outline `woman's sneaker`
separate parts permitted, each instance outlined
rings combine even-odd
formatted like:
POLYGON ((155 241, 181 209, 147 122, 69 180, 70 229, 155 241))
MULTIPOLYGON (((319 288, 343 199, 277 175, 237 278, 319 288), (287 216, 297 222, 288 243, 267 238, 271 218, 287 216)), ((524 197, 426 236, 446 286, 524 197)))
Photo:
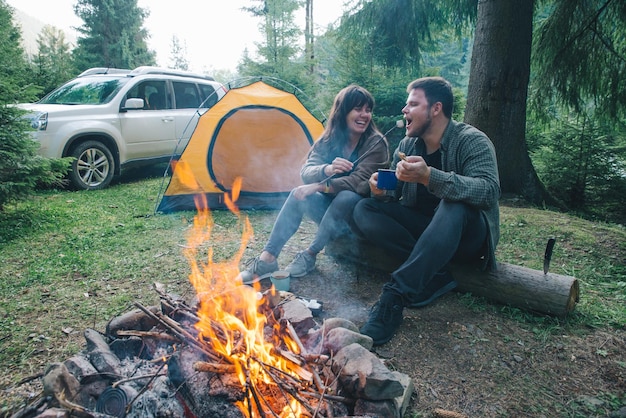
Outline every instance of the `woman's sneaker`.
POLYGON ((239 276, 244 284, 250 284, 266 278, 270 276, 274 272, 278 270, 278 264, 277 259, 270 263, 260 260, 259 256, 247 262, 245 270, 241 272, 239 276))
POLYGON ((291 277, 295 277, 295 278, 304 276, 314 270, 316 261, 316 256, 312 255, 306 251, 303 251, 295 255, 294 260, 284 269, 290 273, 291 277))

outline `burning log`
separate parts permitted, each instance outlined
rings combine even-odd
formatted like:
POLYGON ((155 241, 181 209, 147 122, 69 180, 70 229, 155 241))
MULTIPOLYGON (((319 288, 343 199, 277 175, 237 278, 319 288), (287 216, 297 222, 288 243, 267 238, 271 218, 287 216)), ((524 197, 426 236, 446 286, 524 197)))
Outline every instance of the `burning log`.
MULTIPOLYGON (((578 280, 573 277, 535 270, 506 263, 499 262, 495 271, 485 271, 466 265, 451 265, 450 270, 458 285, 457 291, 471 293, 498 303, 516 307, 535 312, 563 317, 573 311, 579 299, 579 287, 578 280)), ((402 260, 392 258, 379 249, 368 243, 354 238, 340 238, 327 245, 325 251, 328 255, 381 271, 389 273, 402 264, 402 260)))
POLYGON ((200 361, 196 361, 193 365, 194 370, 201 372, 207 372, 223 374, 231 373, 235 373, 236 369, 234 365, 230 364, 214 363, 209 363, 200 361))

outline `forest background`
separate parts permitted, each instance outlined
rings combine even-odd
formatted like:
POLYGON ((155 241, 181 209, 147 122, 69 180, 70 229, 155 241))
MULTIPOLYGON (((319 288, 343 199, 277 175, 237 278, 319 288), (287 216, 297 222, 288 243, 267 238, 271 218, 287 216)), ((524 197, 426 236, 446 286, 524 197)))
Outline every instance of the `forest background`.
MULTIPOLYGON (((408 82, 420 76, 441 75, 452 82, 456 94, 455 119, 470 123, 487 133, 496 146, 503 194, 520 196, 532 204, 552 207, 596 220, 623 223, 626 219, 626 157, 625 113, 626 105, 626 3, 615 0, 568 1, 564 0, 509 1, 499 0, 450 0, 434 2, 426 0, 356 0, 346 3, 344 15, 322 33, 315 33, 312 18, 315 0, 253 0, 241 11, 257 18, 264 41, 256 43, 257 51, 245 51, 235 73, 227 71, 210 74, 225 84, 240 77, 253 76, 275 77, 298 87, 306 103, 327 112, 336 91, 353 82, 368 88, 376 97, 375 122, 385 132, 400 119, 408 82), (304 7, 305 22, 296 21, 296 17, 304 7)), ((75 45, 69 43, 60 29, 47 25, 38 36, 38 53, 28 56, 22 48, 20 31, 12 17, 12 8, 0 0, 0 50, 2 85, 0 104, 34 101, 86 69, 96 66, 126 68, 155 64, 155 52, 146 47, 149 34, 143 24, 150 11, 139 7, 136 0, 77 0, 73 11, 83 22, 75 45)), ((0 174, 6 186, 0 193, 0 205, 28 196, 30 189, 59 181, 64 165, 58 161, 44 161, 35 157, 18 165, 13 159, 0 160, 0 174)), ((22 127, 12 108, 3 105, 2 137, 23 138, 22 127)), ((187 70, 189 61, 183 44, 174 36, 171 43, 170 68, 187 70)), ((3 152, 29 159, 37 150, 21 141, 3 152)), ((402 137, 401 130, 394 130, 388 137, 393 146, 402 137)))

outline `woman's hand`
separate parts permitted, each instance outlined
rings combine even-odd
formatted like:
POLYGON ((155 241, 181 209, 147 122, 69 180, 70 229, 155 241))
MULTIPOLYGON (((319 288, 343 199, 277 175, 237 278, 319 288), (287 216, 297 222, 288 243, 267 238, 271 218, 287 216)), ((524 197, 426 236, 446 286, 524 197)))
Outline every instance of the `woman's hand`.
POLYGON ((324 170, 324 174, 328 176, 349 172, 353 169, 353 163, 346 159, 340 157, 336 157, 331 164, 327 165, 324 170))
POLYGON ((430 168, 421 156, 406 156, 406 160, 400 160, 396 166, 396 175, 399 180, 412 183, 420 183, 428 186, 430 175, 430 168))
POLYGON ((320 191, 320 184, 316 183, 307 184, 298 186, 294 189, 294 197, 299 200, 304 200, 307 196, 311 195, 316 192, 320 191))

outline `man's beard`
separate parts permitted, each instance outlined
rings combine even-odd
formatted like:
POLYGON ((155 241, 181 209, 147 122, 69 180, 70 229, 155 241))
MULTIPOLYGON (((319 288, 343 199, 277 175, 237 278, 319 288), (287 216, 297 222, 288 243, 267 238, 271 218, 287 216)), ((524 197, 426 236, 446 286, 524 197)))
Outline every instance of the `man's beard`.
POLYGON ((433 121, 429 113, 427 119, 419 129, 413 134, 412 134, 408 136, 415 137, 422 137, 428 130, 431 126, 432 122, 433 121))

